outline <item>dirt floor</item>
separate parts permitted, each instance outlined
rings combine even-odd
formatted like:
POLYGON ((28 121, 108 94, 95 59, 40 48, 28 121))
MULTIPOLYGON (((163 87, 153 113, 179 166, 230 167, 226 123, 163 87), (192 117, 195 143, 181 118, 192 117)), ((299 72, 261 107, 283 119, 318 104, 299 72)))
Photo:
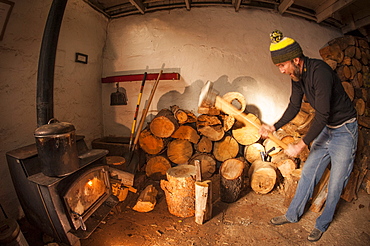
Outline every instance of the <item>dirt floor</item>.
MULTIPOLYGON (((159 187, 159 181, 152 182, 158 189, 157 204, 152 211, 145 213, 135 212, 132 208, 136 202, 137 194, 131 193, 125 201, 118 204, 89 238, 80 241, 82 246, 185 246, 194 245, 198 246, 209 245, 332 245, 340 246, 351 245, 370 245, 370 195, 361 189, 358 195, 358 199, 352 202, 347 202, 341 199, 334 220, 327 231, 317 243, 308 242, 307 237, 314 226, 315 220, 320 214, 308 210, 299 222, 277 226, 272 225, 269 221, 273 217, 284 214, 287 208, 283 206, 284 197, 277 188, 267 195, 258 195, 253 191, 246 189, 237 201, 233 203, 224 203, 214 194, 213 214, 212 219, 201 225, 195 223, 194 217, 180 218, 169 213, 164 193, 159 187)), ((30 246, 47 245, 34 237, 38 234, 26 227, 24 234, 30 246)), ((59 245, 54 243, 49 245, 59 245)))

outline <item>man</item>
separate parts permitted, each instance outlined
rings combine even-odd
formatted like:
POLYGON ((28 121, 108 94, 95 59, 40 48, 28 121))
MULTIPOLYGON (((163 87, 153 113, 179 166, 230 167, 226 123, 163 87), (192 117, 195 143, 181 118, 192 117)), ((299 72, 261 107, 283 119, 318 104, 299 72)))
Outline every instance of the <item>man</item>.
POLYGON ((311 198, 315 186, 319 181, 326 167, 331 163, 328 191, 325 207, 321 215, 317 218, 315 227, 308 237, 308 241, 317 241, 327 229, 332 219, 338 202, 352 170, 357 145, 358 127, 356 117, 356 112, 337 75, 324 61, 305 57, 300 46, 294 39, 282 36, 281 32, 277 30, 270 34, 272 42, 270 48, 272 60, 282 73, 290 76, 292 89, 289 104, 282 116, 274 125, 263 124, 260 129, 261 136, 266 138, 269 132, 273 132, 283 126, 295 117, 300 109, 304 94, 315 111, 315 116, 311 126, 307 133, 298 143, 289 145, 284 151, 289 157, 295 157, 307 146, 313 141, 310 149, 310 153, 303 167, 300 180, 294 197, 285 215, 272 218, 271 223, 275 225, 298 222, 304 211, 307 201, 311 198))

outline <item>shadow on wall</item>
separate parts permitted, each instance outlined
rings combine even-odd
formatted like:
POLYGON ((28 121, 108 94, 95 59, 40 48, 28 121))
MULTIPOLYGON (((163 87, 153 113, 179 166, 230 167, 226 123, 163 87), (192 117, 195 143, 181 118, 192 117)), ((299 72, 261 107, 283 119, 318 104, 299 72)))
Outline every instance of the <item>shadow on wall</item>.
MULTIPOLYGON (((228 80, 228 76, 224 75, 214 81, 213 88, 218 91, 220 97, 229 92, 239 92, 245 97, 247 105, 244 112, 253 114, 260 118, 262 115, 257 103, 261 98, 258 94, 265 89, 253 78, 248 76, 239 77, 230 83, 228 80)), ((157 106, 158 110, 165 108, 168 108, 173 105, 176 105, 185 110, 189 110, 198 115, 198 105, 200 92, 206 82, 200 81, 202 80, 197 80, 189 86, 187 86, 182 94, 175 90, 170 91, 164 94, 159 100, 157 106)))

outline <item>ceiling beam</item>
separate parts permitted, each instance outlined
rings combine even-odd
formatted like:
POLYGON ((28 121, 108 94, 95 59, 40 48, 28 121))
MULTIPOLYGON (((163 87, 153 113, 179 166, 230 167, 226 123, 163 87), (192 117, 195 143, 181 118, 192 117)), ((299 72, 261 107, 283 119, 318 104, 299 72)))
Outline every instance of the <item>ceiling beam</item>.
POLYGON ((322 4, 316 11, 316 15, 317 23, 319 23, 323 21, 331 16, 336 12, 340 10, 350 4, 356 0, 339 0, 335 1, 329 0, 322 4), (330 5, 327 4, 328 1, 330 5), (326 7, 321 7, 321 6, 325 6, 326 7))
POLYGON ((185 0, 186 8, 188 10, 190 10, 191 6, 191 0, 185 0))
POLYGON ((294 2, 294 0, 284 0, 279 4, 278 9, 280 14, 283 14, 294 2))
POLYGON ((342 32, 345 33, 349 33, 347 32, 353 31, 357 29, 359 29, 365 26, 370 25, 370 16, 367 16, 367 17, 360 19, 356 21, 352 21, 348 23, 347 24, 347 25, 342 28, 342 32))
POLYGON ((146 12, 144 11, 145 9, 143 2, 140 0, 129 0, 131 4, 135 6, 140 12, 140 13, 144 14, 146 12))

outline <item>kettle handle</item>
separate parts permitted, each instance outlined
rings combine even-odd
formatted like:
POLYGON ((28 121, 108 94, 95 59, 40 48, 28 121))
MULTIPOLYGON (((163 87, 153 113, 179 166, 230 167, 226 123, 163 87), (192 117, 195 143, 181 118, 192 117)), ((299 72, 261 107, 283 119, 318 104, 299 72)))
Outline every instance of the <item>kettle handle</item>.
POLYGON ((53 123, 51 122, 56 123, 56 122, 59 123, 59 122, 60 121, 55 118, 51 118, 48 122, 48 124, 53 123))

